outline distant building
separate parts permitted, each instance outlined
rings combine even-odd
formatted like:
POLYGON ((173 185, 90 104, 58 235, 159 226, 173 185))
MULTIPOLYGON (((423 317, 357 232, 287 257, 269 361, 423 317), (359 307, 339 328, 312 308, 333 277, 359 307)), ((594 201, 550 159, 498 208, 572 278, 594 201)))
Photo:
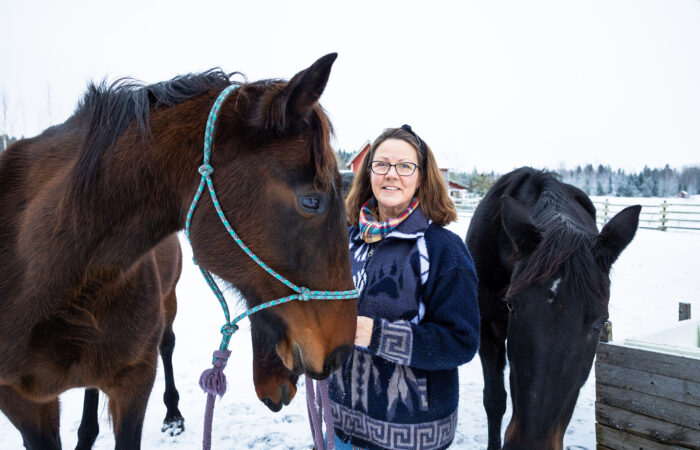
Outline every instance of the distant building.
POLYGON ((347 169, 351 170, 354 173, 356 173, 358 169, 364 158, 371 146, 370 141, 366 141, 360 148, 356 153, 351 156, 347 164, 347 169))

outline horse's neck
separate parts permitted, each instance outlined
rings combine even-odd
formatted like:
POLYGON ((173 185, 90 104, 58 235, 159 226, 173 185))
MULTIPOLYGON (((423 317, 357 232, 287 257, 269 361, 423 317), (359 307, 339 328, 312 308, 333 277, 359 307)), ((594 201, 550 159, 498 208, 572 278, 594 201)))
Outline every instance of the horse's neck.
POLYGON ((142 255, 168 236, 184 227, 184 215, 199 180, 197 169, 201 163, 206 111, 190 107, 180 108, 174 107, 153 113, 151 120, 151 136, 146 146, 122 145, 115 148, 105 180, 100 182, 90 202, 91 206, 92 231, 99 236, 93 262, 127 266, 138 260, 142 255), (108 232, 99 233, 100 229, 108 232))
MULTIPOLYGON (((154 112, 151 117, 151 136, 145 144, 127 134, 135 132, 130 129, 118 142, 108 159, 104 158, 97 182, 86 199, 78 200, 69 188, 49 195, 56 198, 46 203, 46 211, 36 210, 34 214, 51 220, 38 221, 32 236, 26 236, 33 252, 31 275, 60 285, 61 291, 74 290, 87 280, 106 276, 110 278, 127 271, 160 242, 184 226, 187 196, 194 193, 198 179, 196 170, 201 161, 201 151, 199 143, 203 141, 208 99, 191 100, 183 108, 175 107, 154 112), (39 239, 42 234, 55 237, 51 240, 39 239), (54 274, 57 270, 62 273, 59 280, 54 274)), ((70 185, 71 180, 64 178, 65 184, 70 185)))

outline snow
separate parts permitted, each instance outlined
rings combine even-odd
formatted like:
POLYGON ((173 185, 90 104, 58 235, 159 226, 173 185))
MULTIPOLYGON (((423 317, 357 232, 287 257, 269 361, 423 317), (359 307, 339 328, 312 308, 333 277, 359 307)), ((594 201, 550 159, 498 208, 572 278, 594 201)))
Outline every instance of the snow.
MULTIPOLYGON (((677 321, 678 301, 690 302, 696 318, 700 312, 700 232, 666 232, 640 229, 633 241, 613 267, 610 309, 614 342, 673 326, 677 321)), ((186 432, 176 437, 165 436, 160 430, 165 411, 161 398, 164 387, 163 373, 159 370, 146 415, 142 443, 142 448, 200 449, 205 397, 197 383, 200 373, 210 365, 212 351, 218 347, 220 335, 218 331, 224 320, 217 301, 191 261, 191 250, 183 238, 182 245, 185 261, 183 274, 177 290, 179 311, 175 323, 177 341, 174 357, 175 378, 180 394, 180 408, 185 418, 186 432)), ((246 320, 231 341, 232 356, 225 371, 230 385, 227 394, 216 404, 212 448, 291 449, 310 449, 312 444, 306 410, 304 385, 301 379, 295 400, 279 413, 272 413, 256 397, 252 380, 252 354, 248 324, 246 320)), ((464 449, 485 448, 487 440, 486 419, 482 404, 483 383, 478 355, 474 360, 460 368, 460 395, 458 428, 453 448, 464 449)), ((575 411, 565 436, 565 449, 595 449, 594 413, 595 391, 593 370, 580 394, 575 411)), ((61 395, 61 437, 64 448, 74 448, 82 410, 82 389, 75 389, 61 395)), ((101 394, 99 411, 100 433, 94 449, 112 449, 114 445, 105 397, 101 394)), ((0 449, 22 448, 21 436, 4 415, 0 414, 0 449)), ((469 217, 460 217, 460 221, 448 227, 462 237, 466 235, 469 217)), ((510 400, 504 420, 504 430, 510 416, 510 400)), ((233 300, 232 314, 241 309, 233 300)))

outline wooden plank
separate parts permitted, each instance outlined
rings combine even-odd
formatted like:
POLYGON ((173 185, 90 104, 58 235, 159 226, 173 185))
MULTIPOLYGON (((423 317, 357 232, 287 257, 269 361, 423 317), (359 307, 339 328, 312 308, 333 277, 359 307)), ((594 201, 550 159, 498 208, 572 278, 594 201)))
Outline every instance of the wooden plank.
POLYGON ((596 361, 612 365, 630 368, 680 379, 700 383, 700 360, 695 358, 629 347, 612 343, 599 343, 597 348, 596 361))
POLYGON ((679 302, 679 321, 688 320, 691 318, 691 304, 689 303, 683 302, 679 302))
POLYGON ((646 416, 596 402, 596 420, 600 423, 617 429, 646 437, 664 444, 684 446, 694 450, 700 450, 700 431, 695 430, 673 424, 646 416))
POLYGON ((700 432, 700 408, 688 404, 613 386, 600 383, 596 383, 596 401, 603 404, 630 411, 696 430, 700 432))
POLYGON ((682 380, 640 370, 631 369, 626 367, 619 367, 597 362, 596 367, 596 383, 606 384, 677 401, 696 407, 700 407, 700 383, 682 380))
POLYGON ((685 450, 690 447, 687 447, 665 444, 639 436, 630 433, 626 433, 596 422, 596 433, 597 449, 632 450, 685 450))

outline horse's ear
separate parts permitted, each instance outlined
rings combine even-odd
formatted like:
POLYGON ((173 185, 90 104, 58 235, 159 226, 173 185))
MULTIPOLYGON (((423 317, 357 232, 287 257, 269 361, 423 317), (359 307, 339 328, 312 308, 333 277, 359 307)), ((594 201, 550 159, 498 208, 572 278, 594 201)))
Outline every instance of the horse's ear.
POLYGON ((603 228, 601 232, 598 236, 593 251, 594 257, 600 266, 605 272, 609 271, 612 265, 626 247, 632 241, 638 227, 641 205, 635 205, 626 208, 613 217, 603 228))
POLYGON ((506 233, 510 239, 520 257, 524 257, 530 255, 536 248, 542 240, 542 236, 539 230, 532 222, 526 210, 519 204, 517 200, 509 196, 505 195, 501 197, 501 208, 502 224, 506 233))
POLYGON ((268 129, 273 129, 281 134, 306 122, 324 90, 330 75, 331 68, 338 54, 332 53, 322 57, 306 69, 296 74, 281 91, 269 103, 260 105, 257 117, 263 121, 258 124, 268 129))

